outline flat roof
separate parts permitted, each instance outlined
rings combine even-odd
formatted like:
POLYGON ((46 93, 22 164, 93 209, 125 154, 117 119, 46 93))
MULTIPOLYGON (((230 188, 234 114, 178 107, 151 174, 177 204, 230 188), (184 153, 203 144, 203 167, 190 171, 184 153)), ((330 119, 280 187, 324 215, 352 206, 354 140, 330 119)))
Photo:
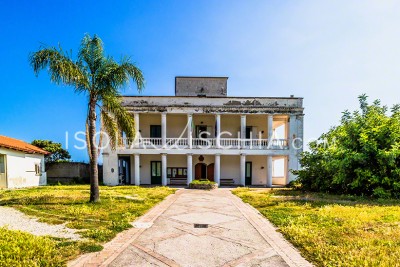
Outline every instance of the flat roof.
POLYGON ((174 96, 176 95, 169 96, 163 95, 165 96, 154 96, 134 95, 122 95, 122 97, 140 97, 153 98, 160 97, 165 98, 163 97, 172 98, 219 98, 224 99, 235 98, 246 99, 251 98, 270 99, 305 99, 302 97, 268 97, 248 96, 245 97, 241 96, 227 96, 223 97, 217 96, 174 96))

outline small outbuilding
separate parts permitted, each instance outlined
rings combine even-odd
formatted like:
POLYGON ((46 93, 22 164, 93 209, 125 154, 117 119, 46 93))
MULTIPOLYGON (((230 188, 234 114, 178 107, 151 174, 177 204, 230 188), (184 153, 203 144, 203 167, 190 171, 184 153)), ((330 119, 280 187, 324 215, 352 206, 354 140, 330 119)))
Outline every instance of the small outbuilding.
POLYGON ((45 169, 45 165, 44 156, 50 154, 50 153, 40 148, 20 140, 0 135, 0 188, 17 188, 37 186, 47 184, 47 179, 45 169))

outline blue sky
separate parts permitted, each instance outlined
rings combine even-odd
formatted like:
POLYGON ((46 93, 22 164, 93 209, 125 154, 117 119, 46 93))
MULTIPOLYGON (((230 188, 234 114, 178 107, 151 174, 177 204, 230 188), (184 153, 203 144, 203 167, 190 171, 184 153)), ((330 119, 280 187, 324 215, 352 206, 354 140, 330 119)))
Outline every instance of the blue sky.
MULTIPOLYGON (((36 78, 28 64, 28 54, 38 49, 41 44, 62 46, 76 54, 81 39, 85 33, 97 34, 104 40, 106 53, 118 59, 123 55, 129 55, 143 71, 146 79, 146 87, 142 95, 174 95, 174 77, 178 75, 205 76, 228 76, 228 93, 233 96, 288 96, 292 94, 304 97, 305 113, 305 139, 314 138, 338 123, 343 109, 357 109, 357 96, 365 92, 373 99, 378 98, 388 105, 400 102, 399 90, 400 82, 400 1, 249 1, 217 0, 212 1, 57 1, 12 1, 0 3, 0 53, 1 57, 0 72, 0 134, 28 141, 35 139, 49 139, 65 144, 65 132, 73 133, 84 129, 86 110, 86 98, 82 95, 74 95, 72 88, 53 85, 44 71, 36 78)), ((78 161, 87 160, 86 152, 70 149, 73 159, 78 161)), ((137 94, 134 85, 125 89, 125 94, 137 94)))

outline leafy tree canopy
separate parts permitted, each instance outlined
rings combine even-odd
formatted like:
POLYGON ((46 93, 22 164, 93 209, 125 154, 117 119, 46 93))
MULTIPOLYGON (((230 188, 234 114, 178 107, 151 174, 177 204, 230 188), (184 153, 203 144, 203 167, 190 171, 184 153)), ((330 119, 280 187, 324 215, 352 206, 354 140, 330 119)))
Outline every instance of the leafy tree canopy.
POLYGON ((352 194, 379 197, 400 197, 400 105, 394 105, 389 113, 387 106, 382 106, 379 100, 375 100, 372 104, 368 103, 366 94, 359 96, 360 109, 353 112, 344 111, 340 125, 332 128, 317 140, 309 144, 310 150, 303 153, 300 162, 303 170, 293 172, 299 176, 299 181, 304 189, 318 191, 322 191, 340 194, 352 194))
POLYGON ((38 147, 43 149, 51 153, 50 155, 45 156, 45 163, 48 164, 56 162, 66 162, 70 161, 71 157, 68 151, 62 148, 62 147, 61 143, 56 143, 52 141, 48 140, 33 140, 31 144, 38 147))

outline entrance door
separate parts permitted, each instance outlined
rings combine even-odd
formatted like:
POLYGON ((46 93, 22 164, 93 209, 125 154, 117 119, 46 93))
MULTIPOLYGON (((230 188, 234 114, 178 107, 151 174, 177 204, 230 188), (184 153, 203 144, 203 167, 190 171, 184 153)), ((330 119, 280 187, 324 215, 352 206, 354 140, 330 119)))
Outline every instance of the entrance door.
POLYGON ((130 157, 128 156, 120 156, 118 159, 119 183, 123 185, 130 184, 131 184, 130 173, 130 157))
POLYGON ((207 179, 211 181, 214 181, 214 163, 212 163, 208 165, 207 168, 207 179))
POLYGON ((7 186, 6 166, 6 159, 5 155, 0 155, 0 188, 6 188, 7 186))
POLYGON ((151 184, 161 184, 161 161, 151 161, 151 184))
POLYGON ((245 184, 247 185, 251 185, 252 183, 252 162, 246 162, 245 169, 245 184))
POLYGON ((207 167, 205 163, 197 163, 195 166, 195 179, 206 179, 207 177, 207 167))

